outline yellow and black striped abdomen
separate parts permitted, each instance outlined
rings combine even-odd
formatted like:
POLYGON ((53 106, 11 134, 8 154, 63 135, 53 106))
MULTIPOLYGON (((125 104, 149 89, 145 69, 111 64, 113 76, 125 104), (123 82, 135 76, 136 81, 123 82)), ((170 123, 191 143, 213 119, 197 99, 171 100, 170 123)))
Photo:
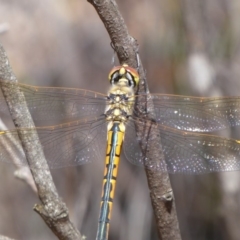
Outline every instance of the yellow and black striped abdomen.
POLYGON ((103 184, 102 196, 100 208, 99 226, 98 227, 97 240, 106 240, 108 237, 110 217, 111 217, 112 207, 115 189, 118 169, 123 141, 125 132, 125 127, 123 123, 117 122, 110 122, 108 127, 107 142, 107 149, 105 165, 103 184))

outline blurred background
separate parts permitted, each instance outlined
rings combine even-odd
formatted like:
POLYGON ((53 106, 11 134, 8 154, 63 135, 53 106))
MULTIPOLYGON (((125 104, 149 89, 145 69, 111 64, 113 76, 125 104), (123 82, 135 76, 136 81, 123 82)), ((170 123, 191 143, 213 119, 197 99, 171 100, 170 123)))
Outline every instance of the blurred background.
MULTIPOLYGON (((240 27, 240 0, 122 0, 117 2, 132 36, 138 40, 140 56, 146 69, 150 92, 202 96, 227 96, 240 95, 240 63, 240 27)), ((105 93, 108 89, 107 74, 113 66, 112 62, 113 52, 108 34, 94 9, 87 1, 71 0, 0 0, 0 43, 4 46, 15 74, 20 82, 34 85, 84 88, 105 93)), ((238 240, 240 235, 239 223, 240 219, 240 172, 227 172, 201 175, 197 176, 176 174, 170 176, 174 192, 181 233, 184 240, 238 240)), ((110 231, 110 240, 158 240, 144 170, 132 165, 122 158, 120 167, 110 231)), ((104 162, 96 162, 85 166, 52 170, 54 181, 62 198, 68 206, 71 219, 80 231, 90 240, 95 239, 97 229, 104 162)), ((0 235, 4 235, 17 239, 47 240, 56 238, 39 216, 31 209, 39 200, 28 185, 14 178, 14 167, 0 162, 0 235)), ((221 133, 226 136, 240 139, 240 132, 235 128, 221 133)))

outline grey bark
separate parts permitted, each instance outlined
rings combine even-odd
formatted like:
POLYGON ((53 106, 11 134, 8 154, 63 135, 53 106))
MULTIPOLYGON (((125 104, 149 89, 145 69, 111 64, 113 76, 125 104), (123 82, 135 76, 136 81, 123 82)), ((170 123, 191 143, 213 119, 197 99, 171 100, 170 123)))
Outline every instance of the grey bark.
POLYGON ((22 144, 29 166, 31 166, 31 172, 37 188, 39 198, 42 204, 36 204, 33 209, 40 215, 49 227, 59 239, 81 239, 81 235, 69 219, 68 209, 65 204, 58 195, 57 191, 55 186, 42 149, 36 132, 32 131, 32 134, 25 134, 24 128, 34 128, 34 124, 25 102, 23 93, 16 88, 8 84, 4 84, 4 81, 12 81, 16 83, 17 79, 11 68, 6 54, 2 46, 0 46, 0 75, 1 87, 5 98, 8 105, 11 116, 15 125, 18 129, 18 134, 22 144))
MULTIPOLYGON (((138 46, 136 40, 129 35, 126 25, 115 1, 111 0, 87 0, 93 5, 104 24, 108 32, 114 48, 121 64, 126 63, 132 67, 138 68, 140 79, 140 85, 137 93, 149 93, 145 73, 141 64, 141 60, 138 57, 138 46)), ((169 178, 167 172, 162 172, 156 171, 146 168, 146 174, 150 191, 150 195, 158 230, 159 237, 164 240, 174 240, 181 239, 177 217, 173 194, 169 178)), ((151 161, 157 161, 164 162, 164 156, 161 147, 161 137, 156 129, 149 124, 145 124, 146 128, 143 128, 144 124, 140 124, 136 123, 137 135, 141 136, 142 142, 141 147, 143 152, 145 152, 147 158, 151 161), (150 142, 148 138, 149 134, 152 137, 150 142)), ((154 119, 153 103, 148 100, 148 104, 145 106, 143 99, 137 98, 141 101, 136 102, 135 108, 139 110, 137 115, 144 119, 154 119)))

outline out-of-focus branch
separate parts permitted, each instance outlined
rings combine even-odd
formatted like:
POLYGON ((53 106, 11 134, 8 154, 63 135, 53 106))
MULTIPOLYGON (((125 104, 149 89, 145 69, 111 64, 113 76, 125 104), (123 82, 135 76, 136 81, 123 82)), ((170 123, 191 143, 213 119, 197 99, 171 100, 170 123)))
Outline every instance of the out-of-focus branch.
MULTIPOLYGON (((148 93, 148 86, 147 86, 145 73, 141 64, 141 60, 137 59, 138 47, 136 40, 129 35, 127 28, 122 16, 119 11, 116 2, 113 0, 87 0, 93 5, 104 24, 108 32, 113 45, 119 59, 120 63, 126 63, 133 67, 138 67, 140 78, 140 85, 137 93, 148 93)), ((181 239, 173 196, 173 194, 168 174, 165 172, 160 172, 146 168, 146 174, 150 191, 150 195, 154 212, 158 228, 158 232, 162 240, 163 239, 174 240, 181 239)), ((147 145, 142 150, 146 153, 146 158, 153 162, 154 161, 164 161, 164 156, 161 147, 159 147, 161 141, 158 130, 157 130, 150 126, 150 130, 143 127, 145 125, 139 125, 136 123, 137 134, 141 137, 143 143, 147 141, 147 145), (148 141, 149 132, 154 141, 148 141)), ((153 103, 149 101, 144 101, 139 97, 135 107, 140 110, 138 114, 142 119, 147 118, 154 119, 154 110, 153 103), (147 105, 143 103, 147 102, 147 105)))
MULTIPOLYGON (((55 186, 46 160, 40 143, 38 139, 38 134, 33 132, 30 134, 26 135, 23 130, 19 129, 18 134, 21 141, 29 166, 31 166, 31 172, 37 188, 39 198, 41 201, 42 205, 39 204, 35 205, 34 210, 39 213, 49 227, 59 239, 81 239, 81 235, 73 225, 69 219, 68 210, 65 204, 59 197, 55 186)), ((34 124, 25 102, 23 93, 13 86, 3 84, 5 80, 16 82, 17 80, 10 66, 5 52, 2 46, 0 46, 0 75, 1 87, 14 123, 17 128, 33 128, 34 124)))
POLYGON ((204 8, 206 9, 205 3, 200 0, 193 1, 189 0, 181 0, 182 5, 183 17, 185 29, 188 50, 187 63, 188 79, 191 86, 197 94, 204 95, 217 95, 216 84, 214 84, 214 80, 216 72, 208 54, 208 49, 207 42, 209 42, 207 39, 206 28, 207 24, 206 17, 204 14, 204 8))
POLYGON ((6 33, 9 29, 10 27, 8 23, 6 21, 5 23, 1 23, 0 26, 0 34, 2 34, 6 33))
POLYGON ((14 240, 14 239, 4 236, 0 236, 0 240, 14 240))
MULTIPOLYGON (((37 189, 33 179, 30 171, 28 167, 20 165, 20 161, 19 156, 18 156, 10 149, 8 149, 8 145, 10 141, 12 146, 13 145, 17 148, 20 146, 16 143, 16 139, 12 138, 9 136, 7 140, 9 141, 6 141, 2 139, 0 141, 1 141, 1 145, 7 150, 10 157, 15 165, 17 169, 14 174, 17 178, 27 183, 35 193, 37 193, 37 189)), ((6 129, 6 127, 4 123, 0 120, 0 129, 2 130, 6 129)), ((18 150, 23 156, 24 154, 23 149, 22 148, 18 150)))
MULTIPOLYGON (((207 1, 198 0, 194 1, 188 0, 182 0, 182 8, 184 12, 183 17, 187 37, 188 55, 188 62, 187 69, 189 73, 189 81, 196 94, 207 96, 219 96, 231 94, 239 95, 239 79, 240 73, 238 65, 240 53, 239 42, 240 33, 239 30, 239 1, 223 1, 224 4, 219 4, 219 1, 207 1), (230 48, 229 55, 224 54, 221 59, 219 52, 211 58, 210 51, 213 41, 215 46, 219 44, 213 36, 218 32, 226 32, 226 30, 232 32, 228 35, 230 42, 230 48), (219 8, 214 13, 214 17, 206 10, 219 8), (210 9, 208 5, 209 2, 213 5, 210 9), (214 28, 210 28, 213 21, 214 23, 214 28), (224 20, 224 15, 227 16, 224 20)), ((226 227, 227 235, 229 239, 239 239, 240 231, 238 224, 239 222, 240 211, 238 198, 239 194, 239 182, 240 178, 238 172, 233 172, 230 174, 219 174, 221 194, 222 206, 220 206, 222 218, 226 227)), ((239 132, 236 128, 233 133, 239 132)), ((221 51, 225 51, 225 48, 221 48, 221 51)), ((228 132, 225 129, 225 134, 228 132)))

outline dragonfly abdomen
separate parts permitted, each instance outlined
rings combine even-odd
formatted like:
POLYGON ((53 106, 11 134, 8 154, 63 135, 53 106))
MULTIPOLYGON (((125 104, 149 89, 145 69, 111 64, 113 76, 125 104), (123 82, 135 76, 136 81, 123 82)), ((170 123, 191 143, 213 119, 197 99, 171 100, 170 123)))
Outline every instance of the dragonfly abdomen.
POLYGON ((125 125, 120 122, 109 122, 109 129, 107 139, 107 148, 105 166, 103 185, 102 196, 100 207, 99 228, 98 226, 97 240, 104 240, 108 239, 109 225, 111 215, 115 189, 119 164, 121 151, 125 132, 125 125))

